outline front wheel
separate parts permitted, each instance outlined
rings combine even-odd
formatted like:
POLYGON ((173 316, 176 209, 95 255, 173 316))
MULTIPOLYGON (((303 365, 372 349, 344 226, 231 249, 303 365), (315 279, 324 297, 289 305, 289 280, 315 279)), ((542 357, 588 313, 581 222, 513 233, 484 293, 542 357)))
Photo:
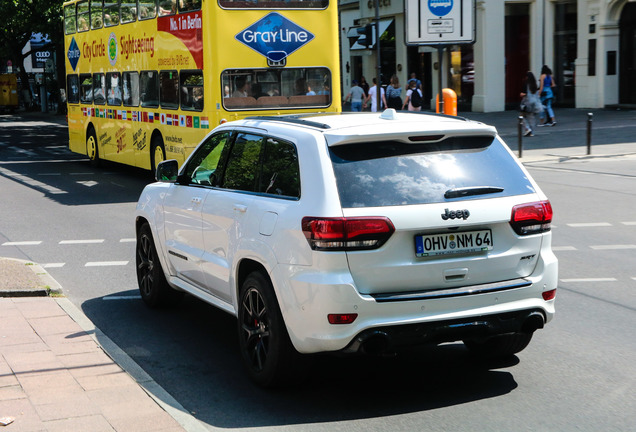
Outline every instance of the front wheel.
POLYGON ((493 358, 500 357, 508 357, 520 352, 528 346, 532 338, 532 333, 512 333, 514 334, 509 334, 492 337, 484 340, 464 340, 464 344, 473 352, 483 357, 493 358))
POLYGON ((290 340, 270 281, 262 272, 257 271, 248 275, 242 285, 239 304, 238 319, 239 344, 243 362, 251 379, 259 385, 265 387, 273 387, 288 384, 298 376, 298 361, 300 356, 294 348, 290 340))
POLYGON ((158 257, 149 223, 144 223, 141 227, 137 236, 136 253, 136 267, 139 290, 143 301, 150 307, 155 307, 173 305, 181 299, 183 293, 175 290, 170 287, 166 279, 158 257))
POLYGON ((156 168, 159 163, 166 160, 166 156, 165 147, 162 139, 160 135, 156 135, 152 140, 151 151, 151 170, 154 176, 156 173, 156 168))

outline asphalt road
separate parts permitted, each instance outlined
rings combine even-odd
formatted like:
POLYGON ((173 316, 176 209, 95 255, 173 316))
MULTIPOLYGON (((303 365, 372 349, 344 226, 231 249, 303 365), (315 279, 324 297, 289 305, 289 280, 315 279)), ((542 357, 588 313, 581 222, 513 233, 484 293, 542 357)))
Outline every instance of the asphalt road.
POLYGON ((391 359, 316 357, 309 379, 303 386, 282 391, 265 391, 251 385, 240 366, 234 318, 189 297, 177 309, 148 310, 138 298, 134 267, 134 234, 132 214, 138 195, 150 177, 142 171, 113 165, 96 170, 80 157, 66 151, 66 128, 43 124, 22 125, 0 115, 0 256, 32 260, 43 265, 63 287, 65 293, 92 321, 210 430, 379 431, 512 431, 634 431, 633 414, 636 410, 636 339, 632 334, 636 324, 636 211, 636 159, 630 157, 529 163, 528 169, 548 195, 555 211, 553 245, 560 262, 557 316, 544 330, 538 331, 529 347, 511 360, 499 364, 476 361, 460 343, 413 349, 391 359))

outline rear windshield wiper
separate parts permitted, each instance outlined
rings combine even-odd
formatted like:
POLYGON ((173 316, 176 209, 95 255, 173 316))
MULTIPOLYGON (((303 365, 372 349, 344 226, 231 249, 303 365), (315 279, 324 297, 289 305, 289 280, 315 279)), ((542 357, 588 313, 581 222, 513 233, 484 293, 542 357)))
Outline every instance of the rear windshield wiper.
POLYGON ((504 191, 504 188, 500 187, 488 186, 476 186, 472 187, 455 188, 450 189, 445 192, 444 197, 448 199, 468 196, 489 194, 494 193, 499 193, 504 191))

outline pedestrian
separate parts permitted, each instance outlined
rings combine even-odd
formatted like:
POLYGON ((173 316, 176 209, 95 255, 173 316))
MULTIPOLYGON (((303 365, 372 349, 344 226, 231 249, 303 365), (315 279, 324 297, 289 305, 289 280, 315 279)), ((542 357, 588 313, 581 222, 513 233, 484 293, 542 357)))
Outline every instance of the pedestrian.
POLYGON ((399 110, 403 108, 402 100, 401 95, 402 88, 400 86, 398 77, 394 74, 390 80, 390 84, 387 86, 386 91, 387 107, 399 110))
POLYGON ((363 90, 358 84, 357 80, 352 80, 352 86, 344 99, 344 103, 351 99, 351 111, 357 112, 362 111, 363 102, 365 99, 365 95, 363 90))
POLYGON ((407 91, 406 96, 402 109, 408 106, 408 111, 421 111, 422 107, 422 101, 423 99, 421 91, 417 86, 417 80, 409 80, 409 86, 407 91))
POLYGON ((407 80, 407 84, 406 89, 408 90, 412 81, 415 81, 416 85, 416 88, 420 89, 421 92, 421 82, 417 77, 416 73, 414 72, 412 72, 408 81, 407 80))
POLYGON ((543 111, 543 106, 541 103, 538 93, 537 81, 534 75, 531 71, 528 71, 524 82, 522 88, 520 95, 522 99, 520 106, 520 109, 522 113, 525 130, 524 136, 534 136, 534 128, 536 125, 536 121, 535 114, 539 113, 543 111))
POLYGON ((539 93, 541 102, 545 107, 545 112, 541 114, 541 119, 545 118, 545 120, 537 126, 555 126, 556 124, 555 115, 552 106, 554 99, 554 94, 553 89, 556 85, 556 84, 553 78, 551 69, 546 65, 544 65, 541 71, 541 75, 539 81, 539 93))
POLYGON ((360 86, 363 90, 365 95, 365 99, 368 95, 369 89, 370 88, 369 85, 364 76, 362 76, 360 80, 360 86))
MULTIPOLYGON (((373 86, 369 90, 368 95, 364 103, 363 108, 365 108, 368 104, 371 100, 371 112, 378 112, 377 97, 377 89, 378 87, 377 82, 377 78, 373 77, 373 86)), ((383 109, 387 105, 384 88, 380 87, 381 103, 380 109, 383 109)))

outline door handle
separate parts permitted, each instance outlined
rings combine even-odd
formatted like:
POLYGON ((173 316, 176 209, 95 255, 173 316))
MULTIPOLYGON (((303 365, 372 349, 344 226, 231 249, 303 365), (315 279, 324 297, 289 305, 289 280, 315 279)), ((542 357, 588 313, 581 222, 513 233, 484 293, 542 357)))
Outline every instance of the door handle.
POLYGON ((234 204, 233 208, 237 211, 243 213, 245 213, 247 209, 247 207, 246 205, 238 204, 234 204))

